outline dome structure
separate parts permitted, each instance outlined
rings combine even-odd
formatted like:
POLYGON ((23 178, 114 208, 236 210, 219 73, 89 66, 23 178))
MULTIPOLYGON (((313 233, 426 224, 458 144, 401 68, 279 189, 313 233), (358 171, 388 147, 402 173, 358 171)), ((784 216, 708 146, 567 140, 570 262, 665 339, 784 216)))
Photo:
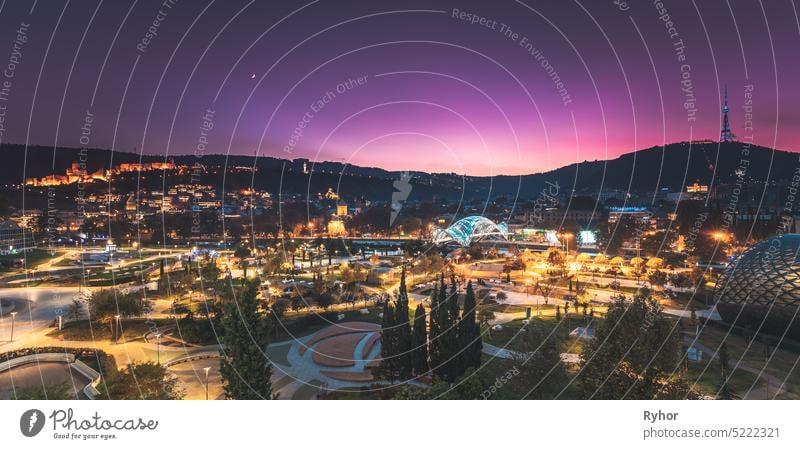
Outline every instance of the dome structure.
POLYGON ((725 322, 756 331, 800 340, 800 268, 798 258, 800 247, 800 234, 788 234, 760 242, 745 252, 724 271, 717 284, 715 294, 717 309, 725 322))
POLYGON ((434 244, 441 244, 456 243, 463 247, 469 246, 474 242, 478 241, 485 238, 500 238, 506 240, 508 239, 508 226, 504 223, 496 223, 489 219, 482 216, 468 216, 454 223, 446 229, 436 228, 432 228, 432 239, 434 244))

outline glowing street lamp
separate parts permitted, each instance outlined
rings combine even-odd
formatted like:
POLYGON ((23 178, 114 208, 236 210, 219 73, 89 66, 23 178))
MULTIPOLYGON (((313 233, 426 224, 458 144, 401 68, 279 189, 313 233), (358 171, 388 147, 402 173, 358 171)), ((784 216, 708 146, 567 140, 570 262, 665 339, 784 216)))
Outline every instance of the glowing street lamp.
POLYGON ((160 340, 162 336, 159 332, 158 334, 155 335, 156 339, 157 351, 157 364, 161 365, 160 364, 160 340))
POLYGON ((114 340, 116 344, 117 343, 119 342, 119 335, 121 330, 121 326, 120 321, 121 317, 120 315, 116 315, 114 316, 115 322, 114 340))
POLYGON ((205 397, 207 401, 209 398, 209 375, 210 367, 206 367, 204 368, 205 378, 205 397))
POLYGON ((15 319, 17 312, 12 312, 10 313, 11 317, 11 331, 10 342, 13 342, 14 329, 15 319))
POLYGON ((575 236, 571 233, 567 232, 564 232, 557 234, 557 238, 558 237, 564 240, 565 246, 565 251, 568 256, 569 252, 569 239, 575 236))

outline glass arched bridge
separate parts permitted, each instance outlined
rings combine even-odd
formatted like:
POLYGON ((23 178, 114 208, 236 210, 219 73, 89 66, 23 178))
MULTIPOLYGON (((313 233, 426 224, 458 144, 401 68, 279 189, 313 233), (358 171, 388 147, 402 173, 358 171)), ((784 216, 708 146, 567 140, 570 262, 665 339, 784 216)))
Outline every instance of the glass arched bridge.
POLYGON ((454 223, 446 229, 434 227, 431 232, 432 240, 434 244, 447 244, 454 243, 466 247, 473 243, 486 238, 508 240, 508 227, 506 223, 496 223, 489 219, 482 216, 468 216, 454 223))

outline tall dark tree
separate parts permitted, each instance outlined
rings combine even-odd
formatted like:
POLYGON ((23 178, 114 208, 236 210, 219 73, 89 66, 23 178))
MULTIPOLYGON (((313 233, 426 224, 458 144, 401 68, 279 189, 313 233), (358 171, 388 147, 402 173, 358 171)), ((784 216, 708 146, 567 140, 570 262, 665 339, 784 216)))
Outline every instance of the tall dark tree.
POLYGON ((400 286, 396 303, 394 317, 397 326, 396 335, 396 345, 393 349, 394 355, 397 359, 399 376, 403 379, 407 379, 411 377, 413 369, 412 344, 412 332, 409 320, 409 313, 408 296, 406 286, 406 279, 405 268, 403 268, 401 276, 400 286))
POLYGON ((481 359, 482 343, 480 332, 480 327, 477 321, 476 312, 476 298, 470 281, 467 285, 462 316, 458 324, 458 333, 461 352, 460 357, 459 370, 465 370, 469 368, 479 368, 481 359))
POLYGON ((450 291, 448 297, 448 303, 449 321, 452 323, 457 323, 460 317, 460 314, 458 302, 458 289, 455 276, 451 276, 451 284, 450 291))
POLYGON ((441 334, 438 339, 440 343, 441 360, 438 366, 434 366, 435 374, 443 378, 448 382, 452 382, 462 374, 464 370, 460 368, 460 344, 458 328, 459 313, 457 289, 454 277, 449 293, 442 277, 442 281, 439 293, 439 300, 438 309, 440 329, 441 334))
POLYGON ((264 352, 268 344, 269 332, 269 320, 258 310, 257 293, 257 284, 249 281, 241 290, 239 295, 233 294, 233 300, 226 303, 222 323, 225 349, 221 351, 222 357, 220 372, 226 397, 232 399, 272 399, 271 366, 264 352))
POLYGON ((430 304, 430 319, 429 344, 428 348, 429 354, 430 367, 435 371, 439 369, 438 367, 442 364, 442 345, 441 336, 442 332, 441 313, 440 314, 441 305, 439 301, 439 287, 434 287, 431 293, 430 304))
POLYGON ((448 361, 451 356, 452 346, 449 341, 449 337, 454 334, 449 318, 450 315, 447 298, 447 288, 442 274, 439 287, 434 293, 431 310, 430 355, 431 366, 436 376, 443 377, 447 377, 447 369, 448 361))
POLYGON ((394 315, 394 307, 388 299, 384 303, 381 327, 381 364, 380 369, 392 382, 398 377, 398 363, 396 355, 397 337, 397 330, 396 321, 394 315))
POLYGON ((413 372, 417 375, 423 375, 429 371, 428 358, 428 347, 426 323, 426 313, 422 304, 418 304, 415 311, 412 338, 412 351, 413 372))
POLYGON ((718 399, 732 399, 736 398, 730 386, 730 379, 729 358, 727 344, 723 343, 718 351, 718 355, 720 370, 720 379, 718 387, 717 396, 718 399))

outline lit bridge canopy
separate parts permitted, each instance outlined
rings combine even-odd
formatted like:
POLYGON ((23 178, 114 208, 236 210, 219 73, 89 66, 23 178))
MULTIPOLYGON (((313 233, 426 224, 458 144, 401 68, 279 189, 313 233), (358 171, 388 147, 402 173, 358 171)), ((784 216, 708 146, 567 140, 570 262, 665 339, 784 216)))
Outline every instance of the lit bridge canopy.
POLYGON ((438 244, 456 243, 464 247, 468 246, 482 239, 487 238, 508 240, 508 228, 506 223, 496 223, 489 219, 482 216, 468 216, 454 223, 446 229, 434 227, 431 234, 433 243, 438 244))

